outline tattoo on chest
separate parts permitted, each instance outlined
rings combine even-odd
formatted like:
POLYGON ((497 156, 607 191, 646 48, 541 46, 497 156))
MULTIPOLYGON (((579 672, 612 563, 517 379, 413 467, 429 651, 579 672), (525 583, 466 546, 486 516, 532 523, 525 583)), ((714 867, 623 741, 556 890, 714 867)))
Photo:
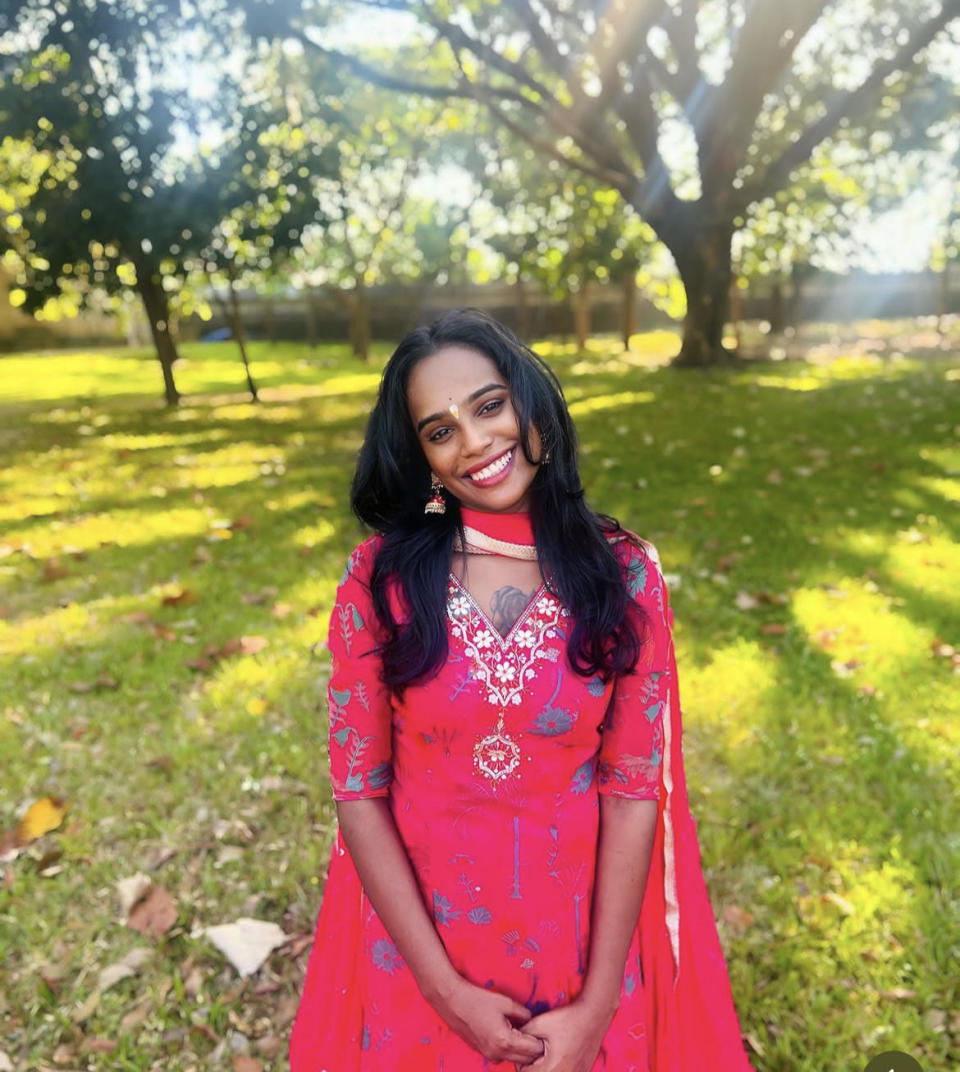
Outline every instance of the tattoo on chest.
POLYGON ((533 590, 527 594, 517 587, 508 585, 495 590, 491 597, 491 621, 502 636, 506 636, 526 608, 533 594, 533 590))

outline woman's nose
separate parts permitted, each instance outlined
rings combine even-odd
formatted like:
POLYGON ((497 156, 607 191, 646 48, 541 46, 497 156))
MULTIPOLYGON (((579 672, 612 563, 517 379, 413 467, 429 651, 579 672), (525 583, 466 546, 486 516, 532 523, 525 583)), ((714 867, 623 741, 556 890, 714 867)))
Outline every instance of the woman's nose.
POLYGON ((488 428, 478 422, 474 422, 469 418, 463 418, 461 422, 461 432, 464 451, 469 454, 476 454, 481 453, 487 449, 493 440, 492 434, 488 428))

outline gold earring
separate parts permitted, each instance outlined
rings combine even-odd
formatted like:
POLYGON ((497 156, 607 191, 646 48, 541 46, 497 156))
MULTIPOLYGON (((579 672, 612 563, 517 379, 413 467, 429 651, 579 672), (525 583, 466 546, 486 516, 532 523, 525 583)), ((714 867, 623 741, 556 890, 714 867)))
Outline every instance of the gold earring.
POLYGON ((540 464, 545 465, 549 464, 550 458, 550 453, 549 448, 543 452, 540 464))
POLYGON ((442 494, 443 486, 439 479, 435 474, 431 473, 431 496, 427 501, 424 508, 424 514, 429 515, 433 514, 442 515, 446 513, 446 504, 442 494))

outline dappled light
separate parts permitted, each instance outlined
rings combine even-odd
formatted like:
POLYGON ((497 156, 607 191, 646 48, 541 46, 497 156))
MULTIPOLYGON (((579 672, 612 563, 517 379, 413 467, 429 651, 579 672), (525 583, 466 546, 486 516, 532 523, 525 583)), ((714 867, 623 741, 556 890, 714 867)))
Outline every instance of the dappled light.
MULTIPOLYGON (((950 1008, 944 914, 954 850, 942 839, 960 785, 955 582, 960 560, 955 513, 960 481, 948 387, 949 359, 746 365, 700 377, 635 361, 607 339, 582 355, 557 347, 552 360, 567 389, 582 440, 584 478, 592 502, 658 544, 676 617, 689 780, 707 874, 744 1026, 763 1042, 768 1068, 804 1068, 811 1015, 825 1027, 830 1068, 891 1038, 937 1067, 947 1039, 929 1028, 930 1012, 950 1008)), ((2 476, 0 556, 0 670, 8 684, 0 726, 0 749, 16 758, 4 775, 3 806, 7 827, 36 799, 60 797, 71 802, 61 826, 41 836, 34 853, 61 852, 54 878, 16 860, 12 880, 17 902, 57 905, 78 936, 58 953, 40 910, 20 911, 12 949, 12 991, 39 1015, 54 999, 35 992, 26 964, 64 959, 79 969, 60 988, 74 1005, 89 999, 81 964, 98 973, 109 958, 89 951, 104 911, 96 891, 173 852, 153 873, 180 912, 169 946, 211 980, 221 970, 214 951, 182 929, 182 919, 236 919, 253 893, 287 915, 286 931, 309 938, 332 820, 323 756, 326 621, 348 552, 361 533, 348 508, 349 483, 376 376, 332 357, 278 402, 198 401, 172 413, 132 408, 122 394, 28 406, 8 397, 2 412, 18 434, 2 476)), ((110 1033, 163 975, 148 963, 101 995, 91 1022, 110 1033)), ((270 961, 278 985, 294 996, 303 965, 280 951, 270 961)), ((58 382, 58 357, 36 357, 29 369, 58 382)), ((119 963, 128 948, 110 940, 109 959, 119 963)), ((218 390, 223 370, 213 362, 208 385, 218 390)))

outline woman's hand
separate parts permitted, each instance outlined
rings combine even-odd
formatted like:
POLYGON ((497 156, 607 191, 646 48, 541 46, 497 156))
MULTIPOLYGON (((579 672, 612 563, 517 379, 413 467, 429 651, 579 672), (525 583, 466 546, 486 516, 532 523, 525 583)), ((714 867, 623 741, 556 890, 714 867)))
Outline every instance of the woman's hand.
POLYGON ((513 1061, 517 1066, 526 1066, 544 1054, 544 1043, 534 1035, 523 1032, 517 1027, 530 1021, 531 1014, 524 1006, 505 995, 474 985, 461 977, 447 994, 433 1002, 436 1011, 452 1029, 474 1049, 491 1062, 513 1061))
POLYGON ((546 1012, 527 1021, 522 1028, 522 1033, 534 1035, 544 1041, 544 1055, 527 1066, 529 1072, 590 1072, 597 1057, 604 1037, 612 1019, 612 1013, 602 1013, 587 1005, 575 1001, 571 1004, 546 1012))

